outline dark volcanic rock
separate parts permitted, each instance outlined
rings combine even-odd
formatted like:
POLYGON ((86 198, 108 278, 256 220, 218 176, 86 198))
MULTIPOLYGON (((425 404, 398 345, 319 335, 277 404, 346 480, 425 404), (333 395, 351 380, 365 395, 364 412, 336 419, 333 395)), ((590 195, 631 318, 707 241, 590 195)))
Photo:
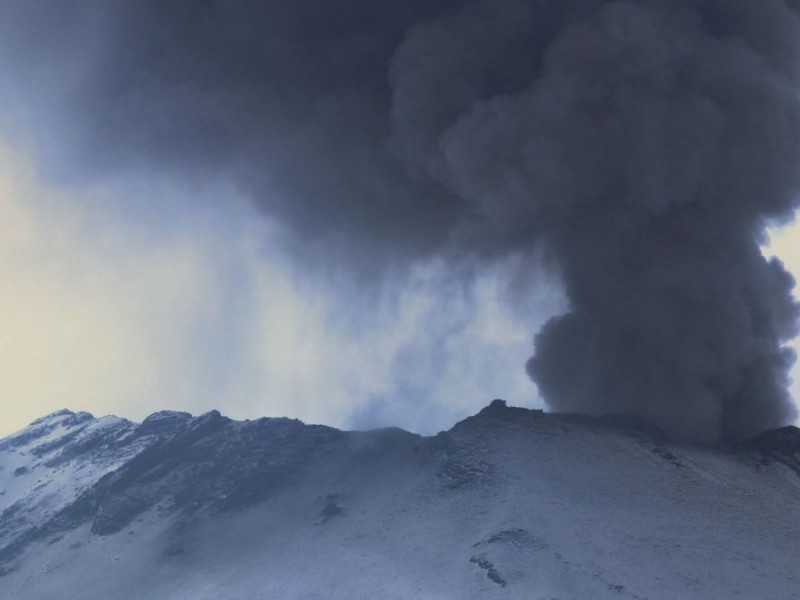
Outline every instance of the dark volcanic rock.
POLYGON ((186 412, 168 411, 161 411, 148 416, 142 423, 136 432, 140 435, 150 435, 155 434, 168 433, 186 424, 192 419, 192 415, 186 412))
MULTIPOLYGON (((266 418, 238 423, 214 411, 194 418, 187 413, 165 411, 149 416, 141 425, 115 418, 95 419, 85 413, 59 412, 39 420, 18 434, 0 442, 0 449, 9 459, 6 472, 15 486, 28 486, 27 495, 7 499, 0 517, 0 572, 11 572, 37 543, 46 543, 82 526, 96 536, 112 536, 124 530, 146 513, 169 517, 189 528, 211 515, 227 515, 276 498, 299 481, 316 481, 322 471, 333 469, 332 493, 318 497, 325 503, 312 514, 332 529, 356 515, 357 496, 336 488, 340 471, 357 471, 359 482, 377 481, 397 467, 428 474, 437 498, 454 502, 471 495, 486 494, 514 481, 508 470, 519 458, 514 454, 499 456, 494 450, 508 439, 526 440, 537 437, 556 440, 561 450, 580 456, 581 447, 569 445, 572 438, 583 440, 611 439, 634 456, 647 456, 647 464, 665 465, 680 477, 691 477, 691 469, 683 468, 681 448, 670 444, 659 431, 636 419, 547 414, 541 411, 507 406, 503 400, 496 400, 475 415, 460 422, 449 431, 427 439, 395 428, 363 432, 346 432, 284 418, 266 418)), ((485 535, 471 561, 500 587, 513 580, 514 572, 494 567, 504 552, 539 551, 546 546, 525 529, 505 526, 485 535)), ((745 457, 747 464, 780 463, 800 474, 800 429, 787 427, 723 450, 745 457)), ((183 537, 165 555, 176 556, 192 545, 183 537)), ((558 484, 561 472, 552 475, 558 484)), ((542 459, 533 455, 531 465, 542 459)))
POLYGON ((734 449, 757 455, 762 463, 778 462, 787 466, 800 476, 800 429, 793 426, 789 426, 765 432, 754 438, 735 445, 734 449))
MULTIPOLYGON (((119 463, 45 521, 28 524, 19 517, 20 506, 5 511, 0 520, 7 533, 12 531, 11 524, 20 533, 0 545, 0 565, 16 559, 31 543, 58 535, 87 523, 95 535, 112 535, 124 529, 141 514, 154 508, 191 515, 200 511, 224 512, 245 508, 266 499, 303 474, 316 456, 333 452, 350 444, 355 451, 390 449, 404 441, 416 440, 417 436, 392 430, 377 432, 375 436, 357 433, 349 434, 327 427, 306 425, 296 420, 282 418, 235 422, 215 411, 193 418, 188 413, 164 412, 153 414, 138 426, 122 420, 112 426, 87 430, 96 420, 64 412, 55 413, 9 443, 22 447, 26 445, 41 449, 47 468, 57 468, 71 460, 89 467, 93 456, 100 455, 119 463), (38 446, 36 440, 45 438, 59 427, 64 428, 64 434, 38 446)), ((27 466, 16 470, 20 476, 28 472, 27 466)))
POLYGON ((751 447, 775 455, 782 455, 788 457, 800 457, 800 429, 793 426, 789 426, 765 432, 750 441, 751 447))

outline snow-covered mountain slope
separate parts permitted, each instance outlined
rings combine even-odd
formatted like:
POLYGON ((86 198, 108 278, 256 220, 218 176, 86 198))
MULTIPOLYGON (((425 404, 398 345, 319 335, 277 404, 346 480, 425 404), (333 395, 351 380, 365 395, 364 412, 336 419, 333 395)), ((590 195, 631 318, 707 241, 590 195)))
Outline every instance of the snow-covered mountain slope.
POLYGON ((183 413, 157 413, 141 424, 62 411, 39 420, 0 444, 0 599, 39 600, 56 598, 142 600, 309 599, 671 599, 800 599, 800 432, 793 428, 772 432, 733 448, 700 448, 667 443, 658 432, 634 421, 545 414, 495 403, 446 432, 427 439, 395 429, 351 433, 280 418, 235 423, 214 412, 195 418, 183 413))

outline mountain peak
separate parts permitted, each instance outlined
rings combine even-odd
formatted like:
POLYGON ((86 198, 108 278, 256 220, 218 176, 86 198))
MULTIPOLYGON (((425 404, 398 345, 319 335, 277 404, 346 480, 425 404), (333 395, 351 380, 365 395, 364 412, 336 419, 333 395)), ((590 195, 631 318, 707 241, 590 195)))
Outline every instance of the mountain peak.
POLYGON ((35 420, 28 425, 28 428, 35 428, 45 425, 55 425, 59 423, 73 423, 77 421, 85 421, 95 418, 90 413, 81 411, 82 412, 74 412, 71 410, 64 408, 51 413, 35 420))
POLYGON ((475 415, 430 438, 393 428, 352 433, 284 418, 232 421, 215 410, 199 416, 173 411, 158 411, 140 423, 61 410, 32 424, 25 435, 0 440, 0 591, 19 600, 52 597, 63 582, 83 591, 86 599, 157 597, 161 599, 243 597, 409 598, 425 590, 428 597, 490 598, 663 598, 754 597, 776 600, 791 597, 798 557, 800 472, 793 468, 800 432, 790 427, 760 436, 747 447, 707 448, 674 444, 635 419, 552 414, 510 406, 497 399, 475 415))

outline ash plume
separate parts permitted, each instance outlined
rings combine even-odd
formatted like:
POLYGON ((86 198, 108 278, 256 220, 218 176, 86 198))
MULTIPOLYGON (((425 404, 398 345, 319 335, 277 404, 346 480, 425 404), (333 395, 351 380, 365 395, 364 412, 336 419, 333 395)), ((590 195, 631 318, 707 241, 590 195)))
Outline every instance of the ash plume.
POLYGON ((433 256, 490 261, 513 255, 544 252, 561 277, 569 299, 569 311, 553 319, 535 336, 535 354, 526 367, 552 409, 596 414, 623 413, 641 416, 679 437, 695 440, 744 437, 791 421, 796 412, 786 390, 792 353, 782 345, 795 335, 798 309, 791 295, 794 282, 778 260, 764 258, 759 250, 766 226, 786 222, 795 209, 800 173, 800 18, 790 0, 353 0, 343 3, 308 0, 93 1, 9 0, 0 9, 4 109, 33 130, 50 169, 82 177, 141 169, 185 177, 229 177, 266 211, 288 225, 305 248, 323 248, 338 261, 379 270, 433 256))

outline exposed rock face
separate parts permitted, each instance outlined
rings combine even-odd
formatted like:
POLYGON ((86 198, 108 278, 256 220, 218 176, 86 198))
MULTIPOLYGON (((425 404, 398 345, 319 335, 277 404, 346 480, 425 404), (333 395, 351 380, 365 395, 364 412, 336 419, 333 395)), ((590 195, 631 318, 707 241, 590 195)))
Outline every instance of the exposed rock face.
POLYGON ((0 450, 15 454, 18 459, 32 460, 31 465, 16 467, 15 476, 31 473, 36 475, 37 487, 7 506, 0 515, 0 529, 5 547, 0 549, 0 563, 14 558, 30 543, 90 523, 92 532, 98 535, 113 534, 128 526, 139 514, 156 507, 189 514, 202 508, 220 512, 244 507, 263 500, 297 476, 321 453, 331 452, 347 435, 332 428, 306 425, 291 419, 263 419, 238 424, 214 411, 194 418, 187 413, 161 412, 150 416, 140 425, 119 419, 96 420, 88 414, 61 411, 37 421, 24 431, 3 441, 0 450), (85 477, 72 480, 67 490, 55 489, 61 479, 72 479, 75 470, 88 472, 85 477))
POLYGON ((800 429, 793 426, 788 426, 779 429, 765 432, 754 438, 737 445, 736 449, 752 452, 762 463, 779 462, 793 469, 800 477, 800 429))
POLYGON ((0 443, 0 595, 26 600, 43 600, 65 586, 79 586, 84 598, 250 598, 259 593, 285 598, 447 598, 673 598, 742 597, 791 598, 800 587, 795 575, 800 531, 800 433, 795 427, 776 430, 734 447, 704 448, 672 444, 662 433, 635 419, 548 414, 512 407, 499 400, 435 437, 425 438, 396 429, 351 433, 283 418, 235 422, 214 411, 197 417, 185 413, 159 412, 140 423, 60 410, 0 443))

